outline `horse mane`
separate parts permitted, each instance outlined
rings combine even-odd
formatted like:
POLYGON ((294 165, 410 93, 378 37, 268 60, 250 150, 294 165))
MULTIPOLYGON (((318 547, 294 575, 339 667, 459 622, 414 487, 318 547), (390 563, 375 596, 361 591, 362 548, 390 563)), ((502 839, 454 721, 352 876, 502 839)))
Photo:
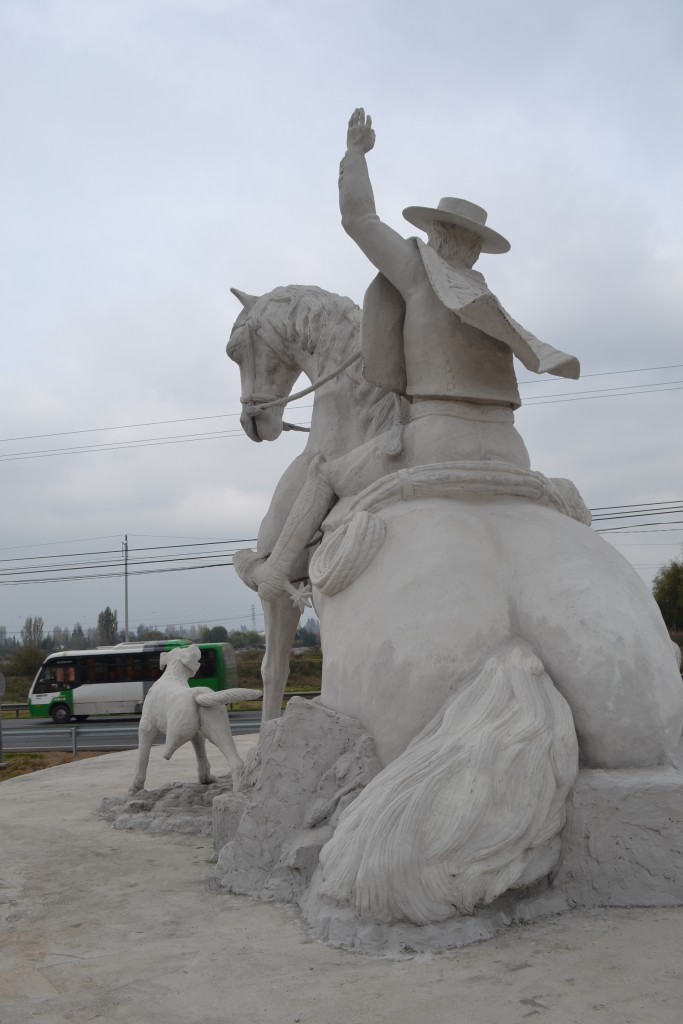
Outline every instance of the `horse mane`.
MULTIPOLYGON (((277 332, 286 351, 296 347, 316 356, 316 373, 318 379, 338 366, 360 349, 361 310, 351 299, 315 286, 290 285, 275 289, 263 297, 269 304, 268 319, 277 332)), ((395 400, 393 393, 366 381, 362 374, 362 362, 359 358, 340 374, 350 381, 357 396, 365 433, 369 438, 389 429, 394 416, 395 400)))

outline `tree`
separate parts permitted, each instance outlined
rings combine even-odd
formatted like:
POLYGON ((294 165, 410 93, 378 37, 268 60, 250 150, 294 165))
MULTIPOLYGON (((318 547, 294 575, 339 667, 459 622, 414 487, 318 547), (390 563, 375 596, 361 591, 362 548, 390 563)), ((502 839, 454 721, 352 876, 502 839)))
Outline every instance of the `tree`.
POLYGON ((71 648, 75 650, 85 649, 86 645, 86 639, 81 623, 76 621, 72 631, 70 643, 71 648))
POLYGON ((161 640, 166 639, 161 631, 150 628, 142 628, 142 633, 138 627, 137 639, 142 642, 156 640, 161 640))
POLYGON ((294 640, 294 645, 302 647, 316 647, 320 645, 320 635, 317 630, 313 630, 307 626, 301 626, 297 629, 294 640))
POLYGON ((44 660, 46 653, 35 645, 24 645, 15 649, 12 654, 7 669, 7 674, 14 676, 33 676, 44 660))
POLYGON ((212 642, 217 643, 228 642, 228 634, 227 629, 223 626, 215 626, 211 628, 203 627, 200 634, 200 642, 212 642))
POLYGON ((99 645, 113 645, 118 642, 119 628, 118 623, 117 612, 108 606, 98 615, 97 632, 97 641, 99 645))
POLYGON ((44 632, 44 621, 42 617, 37 616, 35 617, 27 617, 21 631, 22 641, 25 646, 30 647, 39 648, 43 640, 44 632))
POLYGON ((58 649, 68 649, 70 646, 70 636, 68 627, 63 628, 58 626, 55 626, 52 631, 53 648, 58 649))
POLYGON ((673 631, 683 630, 683 561, 673 560, 658 571, 653 580, 653 594, 668 628, 673 631))
POLYGON ((227 635, 227 640, 236 650, 251 647, 263 647, 264 641, 263 635, 255 631, 243 629, 232 631, 227 635))

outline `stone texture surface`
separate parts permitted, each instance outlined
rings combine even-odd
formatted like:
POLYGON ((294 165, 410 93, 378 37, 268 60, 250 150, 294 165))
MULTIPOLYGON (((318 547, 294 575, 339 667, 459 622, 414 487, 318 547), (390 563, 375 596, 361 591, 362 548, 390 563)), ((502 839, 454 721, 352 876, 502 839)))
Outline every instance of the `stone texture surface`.
POLYGON ((555 889, 562 892, 573 906, 663 906, 683 904, 683 777, 676 767, 656 769, 635 769, 627 771, 582 771, 568 802, 562 856, 553 883, 555 889))
POLYGON ((372 742, 358 722, 332 712, 313 701, 294 697, 282 719, 274 720, 262 728, 259 754, 244 770, 241 790, 249 799, 234 837, 220 852, 216 870, 217 885, 235 892, 267 899, 295 900, 308 883, 317 864, 319 850, 331 835, 338 816, 379 770, 372 742))
POLYGON ((217 856, 226 843, 232 840, 236 832, 247 802, 247 796, 244 792, 234 793, 231 788, 228 792, 222 792, 213 799, 212 806, 212 830, 215 852, 217 856))
POLYGON ((214 799, 221 796, 233 800, 239 800, 239 794, 233 794, 231 778, 224 778, 210 784, 180 782, 167 784, 156 790, 143 790, 133 794, 116 795, 104 797, 98 812, 117 829, 156 832, 175 832, 199 835, 211 835, 213 828, 213 814, 212 807, 214 799))
POLYGON ((605 907, 667 907, 683 905, 683 775, 677 767, 608 771, 582 769, 567 805, 567 821, 562 836, 562 851, 559 865, 550 881, 523 891, 509 892, 486 907, 478 907, 472 915, 456 915, 442 922, 419 927, 406 922, 382 923, 363 921, 349 906, 341 906, 319 895, 322 871, 318 869, 308 890, 300 899, 301 910, 318 938, 340 946, 366 952, 432 951, 462 946, 492 938, 512 925, 530 923, 571 910, 605 907))

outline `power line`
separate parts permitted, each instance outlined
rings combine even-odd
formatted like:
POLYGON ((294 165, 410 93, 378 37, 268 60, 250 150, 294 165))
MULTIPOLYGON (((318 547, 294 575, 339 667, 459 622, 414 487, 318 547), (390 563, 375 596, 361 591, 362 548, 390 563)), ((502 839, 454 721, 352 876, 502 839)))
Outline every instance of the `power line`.
MULTIPOLYGON (((18 461, 67 455, 124 450, 134 448, 195 442, 243 436, 242 429, 208 431, 192 434, 99 443, 25 452, 13 452, 0 455, 0 461, 18 461)), ((525 400, 524 405, 557 404, 570 401, 580 401, 682 390, 683 380, 656 383, 629 385, 575 392, 565 392, 531 397, 525 400)), ((240 416, 239 412, 177 418, 158 421, 142 421, 135 423, 19 436, 0 439, 0 443, 102 432, 108 432, 153 426, 205 421, 215 419, 236 418, 240 416)), ((652 372, 680 368, 683 364, 667 364, 667 365, 583 374, 581 379, 627 374, 652 372)), ((539 379, 528 379, 520 381, 520 386, 533 385, 552 385, 557 383, 557 377, 549 380, 539 379)), ((296 410, 310 409, 312 405, 295 405, 296 410)), ((310 426, 308 422, 297 422, 295 426, 310 426)))
POLYGON ((619 527, 604 528, 594 531, 599 534, 614 532, 642 533, 673 532, 683 532, 680 526, 675 526, 676 523, 681 524, 683 521, 674 521, 674 523, 666 524, 647 524, 647 527, 641 530, 637 528, 637 524, 619 527))
MULTIPOLYGON (((130 548, 131 552, 162 550, 168 550, 177 548, 243 544, 255 543, 255 538, 244 539, 205 541, 174 545, 148 546, 137 548, 130 548)), ((31 561, 43 559, 92 556, 97 555, 120 554, 120 548, 95 551, 78 552, 62 555, 23 556, 26 561, 31 561)), ((18 561, 19 559, 6 559, 0 559, 0 563, 18 561)), ((34 545, 25 545, 29 547, 34 545)))
POLYGON ((218 414, 193 417, 178 418, 159 421, 150 421, 94 428, 88 428, 4 438, 0 438, 0 443, 63 436, 68 436, 86 433, 104 432, 139 428, 151 426, 166 425, 188 422, 196 422, 205 420, 238 417, 241 413, 229 413, 227 414, 218 414))
POLYGON ((628 509, 669 505, 673 504, 676 505, 683 504, 683 499, 677 500, 672 499, 670 500, 655 502, 643 502, 632 504, 624 504, 611 506, 597 507, 591 509, 592 512, 599 512, 617 509, 628 509))
MULTIPOLYGON (((678 368, 683 368, 683 364, 670 364, 664 366, 608 371, 589 373, 581 373, 581 379, 591 378, 596 377, 645 372, 652 372, 662 370, 678 368)), ((545 379, 542 377, 518 381, 520 385, 535 384, 551 384, 557 382, 557 378, 545 379)))
MULTIPOLYGON (((240 429, 182 435, 175 435, 115 442, 106 442, 59 448, 0 454, 0 461, 23 461, 70 455, 100 453, 195 442, 221 439, 242 438, 247 435, 240 429)), ((576 393, 566 392, 555 395, 533 397, 524 401, 523 405, 527 407, 548 404, 563 404, 567 402, 593 400, 603 398, 625 397, 683 390, 683 382, 672 381, 654 385, 635 385, 627 390, 623 388, 600 389, 576 393)), ((293 426, 310 427, 310 421, 294 421, 293 426)), ((89 431, 77 431, 76 433, 86 433, 89 431)), ((61 436, 57 434, 44 436, 61 436)))
POLYGON ((664 382, 663 384, 651 386, 648 390, 635 390, 635 387, 646 389, 647 385, 641 385, 633 386, 634 390, 614 389, 606 389, 593 392, 583 392, 576 396, 568 397, 572 393, 563 393, 545 398, 532 398, 524 402, 525 407, 547 404, 563 404, 568 402, 593 400, 600 398, 630 397, 656 393, 683 390, 683 387, 668 387, 667 384, 680 382, 664 382))
MULTIPOLYGON (((0 438, 0 443, 63 436, 69 436, 86 433, 104 432, 189 422, 199 422, 213 419, 234 418, 241 416, 241 412, 233 412, 200 416, 168 419, 159 421, 144 421, 128 424, 121 424, 110 426, 61 431, 55 432, 0 438)), ((650 372, 679 368, 683 368, 683 364, 668 364, 661 366, 596 372, 592 373, 581 373, 581 379, 585 379, 597 377, 650 372)), ((557 383, 558 378, 554 377, 547 378, 538 376, 537 378, 520 380, 519 386, 534 385, 549 385, 557 383)), ((297 409, 311 408, 312 404, 295 405, 297 409)))
MULTIPOLYGON (((69 448, 39 450, 30 452, 16 452, 0 454, 0 461, 20 461, 78 454, 89 454, 142 448, 152 446, 158 446, 237 437, 242 438, 247 438, 242 429, 231 431, 209 432, 192 435, 180 435, 168 437, 145 439, 77 446, 69 448)), ((308 426, 308 424, 294 423, 293 426, 308 426)))
MULTIPOLYGON (((147 627, 154 627, 158 629, 167 628, 174 626, 182 626, 186 623, 197 625, 208 625, 212 623, 244 622, 252 616, 252 610, 231 616, 225 615, 214 617, 191 615, 180 615, 172 616, 168 622, 163 622, 152 621, 141 624, 147 627)), ((70 626, 58 626, 56 627, 72 633, 75 625, 80 625, 83 630, 96 629, 96 623, 78 622, 70 626)), ((22 630, 5 630, 5 635, 10 636, 20 636, 22 630)), ((263 619, 263 614, 260 610, 255 612, 257 617, 263 619)), ((54 632, 54 628, 47 632, 54 632)))
MULTIPOLYGON (((0 587, 17 586, 40 583, 67 582, 85 580, 119 578, 124 576, 124 571, 119 572, 97 573, 85 575, 58 576, 48 578, 0 581, 0 587)), ((216 568, 223 568, 232 566, 232 561, 212 564, 171 568, 163 568, 129 571, 127 575, 146 575, 216 568)))

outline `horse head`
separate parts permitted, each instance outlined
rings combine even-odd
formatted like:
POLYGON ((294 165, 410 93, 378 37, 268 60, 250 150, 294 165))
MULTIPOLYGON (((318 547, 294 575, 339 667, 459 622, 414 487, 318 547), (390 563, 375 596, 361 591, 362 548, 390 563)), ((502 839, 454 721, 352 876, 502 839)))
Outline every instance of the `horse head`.
POLYGON ((236 362, 240 368, 242 393, 241 397, 242 409, 240 421, 245 432, 253 441, 274 440, 282 433, 284 404, 263 408, 267 403, 286 398, 290 393, 302 369, 287 351, 282 340, 282 332, 278 330, 278 312, 291 301, 285 289, 276 289, 282 296, 272 292, 260 297, 252 296, 233 288, 233 292, 244 307, 234 323, 226 349, 228 356, 236 362))

